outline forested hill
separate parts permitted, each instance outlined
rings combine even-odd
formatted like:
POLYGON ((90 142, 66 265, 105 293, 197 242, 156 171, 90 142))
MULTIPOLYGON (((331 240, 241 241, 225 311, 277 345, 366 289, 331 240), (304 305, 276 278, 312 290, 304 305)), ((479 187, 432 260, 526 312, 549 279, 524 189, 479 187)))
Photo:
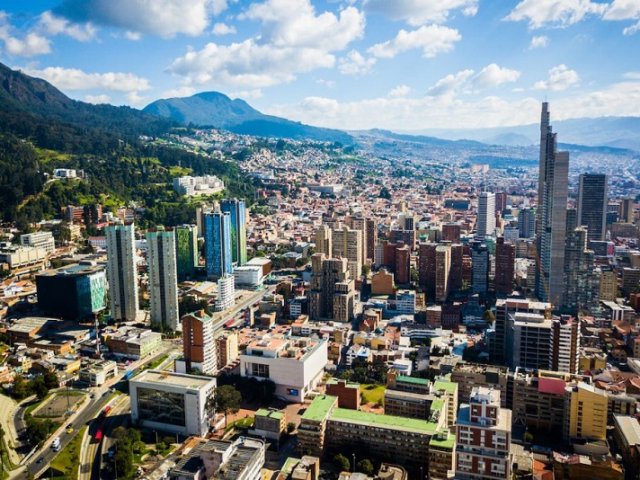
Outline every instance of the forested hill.
POLYGON ((167 146, 145 144, 139 140, 140 136, 154 137, 168 132, 179 125, 174 121, 158 117, 127 107, 116 107, 108 105, 94 105, 70 99, 46 81, 29 76, 0 64, 0 218, 4 221, 18 221, 21 225, 58 215, 61 208, 68 204, 80 204, 100 201, 114 207, 133 200, 148 210, 147 218, 151 224, 188 221, 191 210, 166 187, 158 185, 170 182, 172 170, 197 173, 213 173, 224 177, 234 195, 250 195, 251 187, 240 179, 237 167, 231 162, 209 159, 167 146), (88 181, 47 182, 45 175, 60 167, 85 169, 89 177, 88 181))

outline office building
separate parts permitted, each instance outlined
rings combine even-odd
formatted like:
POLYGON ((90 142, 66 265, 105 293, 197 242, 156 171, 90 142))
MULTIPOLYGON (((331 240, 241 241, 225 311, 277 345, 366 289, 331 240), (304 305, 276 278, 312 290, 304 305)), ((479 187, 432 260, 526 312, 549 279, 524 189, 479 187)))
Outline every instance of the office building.
POLYGON ((495 194, 488 192, 481 192, 478 197, 478 211, 476 227, 476 238, 481 239, 494 235, 496 226, 496 201, 495 194))
POLYGON ((507 192, 497 192, 499 193, 495 193, 495 213, 503 213, 504 210, 506 210, 508 203, 508 196, 507 192))
POLYGON ((405 285, 409 284, 411 280, 410 275, 410 265, 411 251, 407 245, 403 245, 395 249, 395 279, 398 284, 405 285))
POLYGON ((471 245, 472 271, 472 292, 478 294, 482 297, 486 296, 488 292, 490 264, 490 256, 486 244, 474 240, 471 245))
POLYGON ((348 267, 348 260, 344 258, 327 258, 321 253, 317 253, 312 256, 312 273, 310 289, 308 294, 309 298, 309 315, 311 320, 330 319, 342 322, 348 322, 354 318, 355 308, 355 286, 348 267))
POLYGON ((213 317, 207 315, 205 311, 201 311, 188 314, 182 317, 183 358, 176 360, 176 371, 180 373, 190 373, 194 371, 209 375, 216 375, 218 368, 217 342, 214 341, 214 334, 215 330, 213 317))
POLYGON ((217 357, 217 364, 219 369, 222 369, 229 365, 233 364, 239 359, 238 338, 238 333, 234 331, 223 331, 223 333, 217 335, 215 338, 217 357))
POLYGON ((418 265, 419 285, 425 292, 428 299, 433 300, 435 299, 436 270, 436 253, 437 243, 420 243, 418 247, 418 265))
POLYGON ((508 369, 504 367, 461 362, 454 366, 451 374, 450 381, 458 386, 458 402, 467 404, 470 400, 473 387, 486 387, 500 392, 500 403, 502 407, 507 407, 508 383, 508 369))
POLYGON ((194 176, 186 176, 175 178, 173 180, 173 189, 179 194, 189 196, 208 195, 212 195, 223 191, 225 187, 224 182, 214 175, 194 176))
POLYGON ((233 307, 235 303, 235 276, 226 274, 221 277, 217 280, 217 294, 215 304, 215 311, 220 312, 233 307))
POLYGON ((375 247, 378 241, 377 228, 375 219, 367 218, 366 221, 366 234, 367 238, 366 247, 366 256, 368 260, 373 261, 375 256, 375 247))
POLYGON ((315 253, 322 253, 328 258, 332 256, 332 230, 328 226, 323 224, 324 225, 320 225, 316 231, 315 240, 315 253))
POLYGON ((599 301, 606 301, 615 302, 617 297, 618 281, 616 272, 613 269, 601 267, 599 281, 599 301))
POLYGON ((619 221, 625 223, 635 223, 635 217, 634 213, 635 203, 634 198, 625 198, 621 200, 619 211, 619 221))
POLYGON ((435 299, 439 302, 444 302, 447 300, 449 293, 449 278, 451 270, 451 252, 452 250, 450 245, 438 245, 435 250, 436 259, 435 260, 436 269, 435 276, 435 299))
POLYGON ((131 418, 132 422, 145 428, 188 436, 205 436, 209 430, 209 409, 206 402, 213 393, 217 383, 215 378, 153 370, 145 370, 129 381, 129 389, 131 401, 131 418))
POLYGON ((203 219, 204 229, 206 269, 207 277, 217 279, 229 274, 233 273, 232 261, 231 224, 230 215, 219 210, 205 213, 203 219))
POLYGON ((255 480, 260 478, 262 468, 265 462, 266 447, 264 441, 246 437, 241 437, 233 441, 221 440, 201 439, 197 445, 187 448, 183 454, 165 476, 169 480, 202 480, 206 479, 237 480, 255 480))
POLYGON ((562 315, 559 317, 554 317, 552 321, 552 331, 550 349, 551 355, 549 368, 554 371, 565 372, 573 374, 577 374, 579 370, 580 348, 580 341, 581 331, 579 318, 566 315, 562 315))
POLYGON ((118 358, 135 360, 147 357, 156 351, 162 345, 162 334, 149 329, 133 327, 121 327, 118 331, 103 335, 104 340, 111 353, 118 358))
POLYGON ((362 253, 363 249, 362 232, 358 230, 351 229, 346 226, 342 226, 333 230, 332 235, 332 256, 335 258, 343 258, 347 259, 351 278, 355 280, 359 279, 362 273, 362 253))
POLYGON ((176 257, 176 236, 172 230, 159 230, 146 233, 149 288, 150 300, 150 316, 151 324, 162 331, 176 331, 180 329, 178 306, 177 272, 176 257))
POLYGON ((106 308, 106 295, 107 287, 106 276, 104 268, 91 265, 74 264, 55 270, 50 270, 36 275, 36 285, 38 297, 38 308, 48 315, 56 316, 68 319, 83 319, 90 318, 106 308))
POLYGON ((550 361, 551 330, 552 320, 545 318, 544 314, 517 312, 510 315, 507 333, 506 353, 509 365, 513 370, 518 366, 531 369, 548 368, 550 361))
POLYGON ((178 281, 190 280, 195 277, 195 271, 199 263, 198 236, 197 226, 193 225, 183 225, 175 228, 176 257, 177 275, 178 281))
POLYGON ((45 250, 47 254, 52 253, 55 249, 55 243, 54 238, 52 232, 46 231, 42 231, 38 232, 25 234, 20 235, 20 244, 24 246, 32 247, 37 248, 41 248, 45 250))
POLYGON ((235 265, 241 266, 247 263, 246 209, 245 201, 236 199, 226 199, 221 201, 220 205, 222 213, 228 213, 230 217, 231 233, 231 239, 232 261, 235 265))
POLYGON ((608 409, 608 397, 605 391, 584 382, 580 382, 566 387, 566 407, 568 414, 565 420, 565 437, 572 439, 598 440, 602 441, 606 440, 608 409))
POLYGON ((368 234, 367 221, 364 217, 359 216, 355 217, 349 217, 347 224, 351 229, 358 230, 362 233, 362 255, 361 260, 363 266, 367 263, 368 254, 367 256, 369 239, 368 234))
POLYGON ((513 244, 505 242, 505 237, 498 237, 496 245, 495 262, 495 277, 494 279, 495 291, 497 295, 510 295, 513 291, 515 260, 515 247, 513 244))
POLYGON ((455 478, 461 480, 498 479, 502 480, 511 478, 511 460, 510 456, 511 438, 511 423, 512 411, 500 407, 500 393, 496 390, 489 389, 482 387, 475 387, 472 391, 469 403, 461 405, 456 426, 456 438, 457 442, 455 464, 455 478))
POLYGON ((112 318, 117 321, 135 321, 139 310, 138 303, 138 278, 135 251, 134 224, 121 225, 112 225, 105 228, 107 240, 107 276, 109 287, 110 308, 112 318))
POLYGON ((564 291, 564 259, 565 249, 569 159, 569 152, 558 152, 556 136, 549 122, 550 118, 548 105, 545 101, 542 105, 540 155, 538 189, 538 202, 536 228, 537 244, 536 295, 542 301, 547 301, 553 304, 554 308, 560 307, 564 291))
POLYGON ((563 300, 561 310, 574 315, 583 311, 589 311, 598 305, 599 282, 599 276, 594 268, 595 253, 587 247, 587 230, 581 226, 568 232, 565 249, 565 280, 563 300))
POLYGON ((22 246, 16 246, 3 242, 0 246, 0 264, 5 264, 11 273, 15 275, 23 273, 38 271, 44 269, 45 261, 47 257, 47 253, 43 248, 22 246))
POLYGON ((518 224, 519 234, 520 238, 525 238, 527 239, 535 237, 536 233, 535 225, 536 221, 536 214, 535 209, 531 208, 522 208, 518 213, 518 224))
POLYGON ((240 355, 240 372, 241 376, 274 381, 276 388, 275 395, 289 402, 303 402, 306 396, 313 391, 321 380, 328 361, 328 353, 326 340, 268 334, 250 342, 244 353, 240 355))
POLYGON ((446 223, 442 225, 442 241, 453 242, 451 243, 456 243, 460 241, 461 229, 461 225, 458 223, 446 223))
POLYGON ((588 232, 588 241, 595 240, 601 241, 605 240, 606 234, 606 217, 608 201, 608 176, 604 174, 581 174, 579 178, 579 185, 577 211, 577 215, 578 225, 586 227, 588 232))

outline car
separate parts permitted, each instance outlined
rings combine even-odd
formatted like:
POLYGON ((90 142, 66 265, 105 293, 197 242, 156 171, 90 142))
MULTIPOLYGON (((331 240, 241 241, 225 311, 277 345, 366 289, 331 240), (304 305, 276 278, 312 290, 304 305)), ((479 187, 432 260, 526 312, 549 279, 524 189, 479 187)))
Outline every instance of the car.
POLYGON ((70 424, 66 429, 66 432, 69 434, 73 432, 74 430, 70 424))

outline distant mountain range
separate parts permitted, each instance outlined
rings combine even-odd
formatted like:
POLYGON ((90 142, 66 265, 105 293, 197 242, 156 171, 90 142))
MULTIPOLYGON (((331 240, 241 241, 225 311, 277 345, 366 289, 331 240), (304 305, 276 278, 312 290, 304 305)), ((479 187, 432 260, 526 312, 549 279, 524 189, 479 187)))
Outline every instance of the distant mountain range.
MULTIPOLYGON (((581 118, 557 121, 552 122, 554 131, 558 132, 558 139, 561 143, 591 146, 606 146, 640 151, 640 117, 599 117, 595 118, 581 118)), ((427 129, 419 131, 405 133, 415 135, 428 135, 452 140, 463 139, 476 140, 484 143, 513 146, 539 145, 539 124, 534 124, 518 126, 474 129, 427 129)))
POLYGON ((155 101, 144 108, 144 112, 158 116, 168 118, 181 123, 220 128, 239 134, 295 139, 301 139, 321 141, 336 141, 345 144, 351 144, 355 141, 348 133, 338 130, 315 127, 274 116, 266 115, 253 108, 242 99, 232 99, 220 92, 202 92, 189 97, 164 99, 155 101))

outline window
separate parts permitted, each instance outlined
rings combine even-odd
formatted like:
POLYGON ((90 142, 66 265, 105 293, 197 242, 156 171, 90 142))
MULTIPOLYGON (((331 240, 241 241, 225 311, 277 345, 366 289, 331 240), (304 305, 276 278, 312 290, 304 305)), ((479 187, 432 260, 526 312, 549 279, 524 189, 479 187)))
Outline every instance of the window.
POLYGON ((252 363, 251 366, 252 367, 251 372, 251 376, 259 377, 264 378, 269 378, 270 371, 269 370, 269 365, 267 365, 256 363, 252 363))
POLYGON ((185 415, 184 394, 160 391, 146 388, 137 388, 138 412, 140 420, 146 420, 178 426, 186 426, 185 415))

